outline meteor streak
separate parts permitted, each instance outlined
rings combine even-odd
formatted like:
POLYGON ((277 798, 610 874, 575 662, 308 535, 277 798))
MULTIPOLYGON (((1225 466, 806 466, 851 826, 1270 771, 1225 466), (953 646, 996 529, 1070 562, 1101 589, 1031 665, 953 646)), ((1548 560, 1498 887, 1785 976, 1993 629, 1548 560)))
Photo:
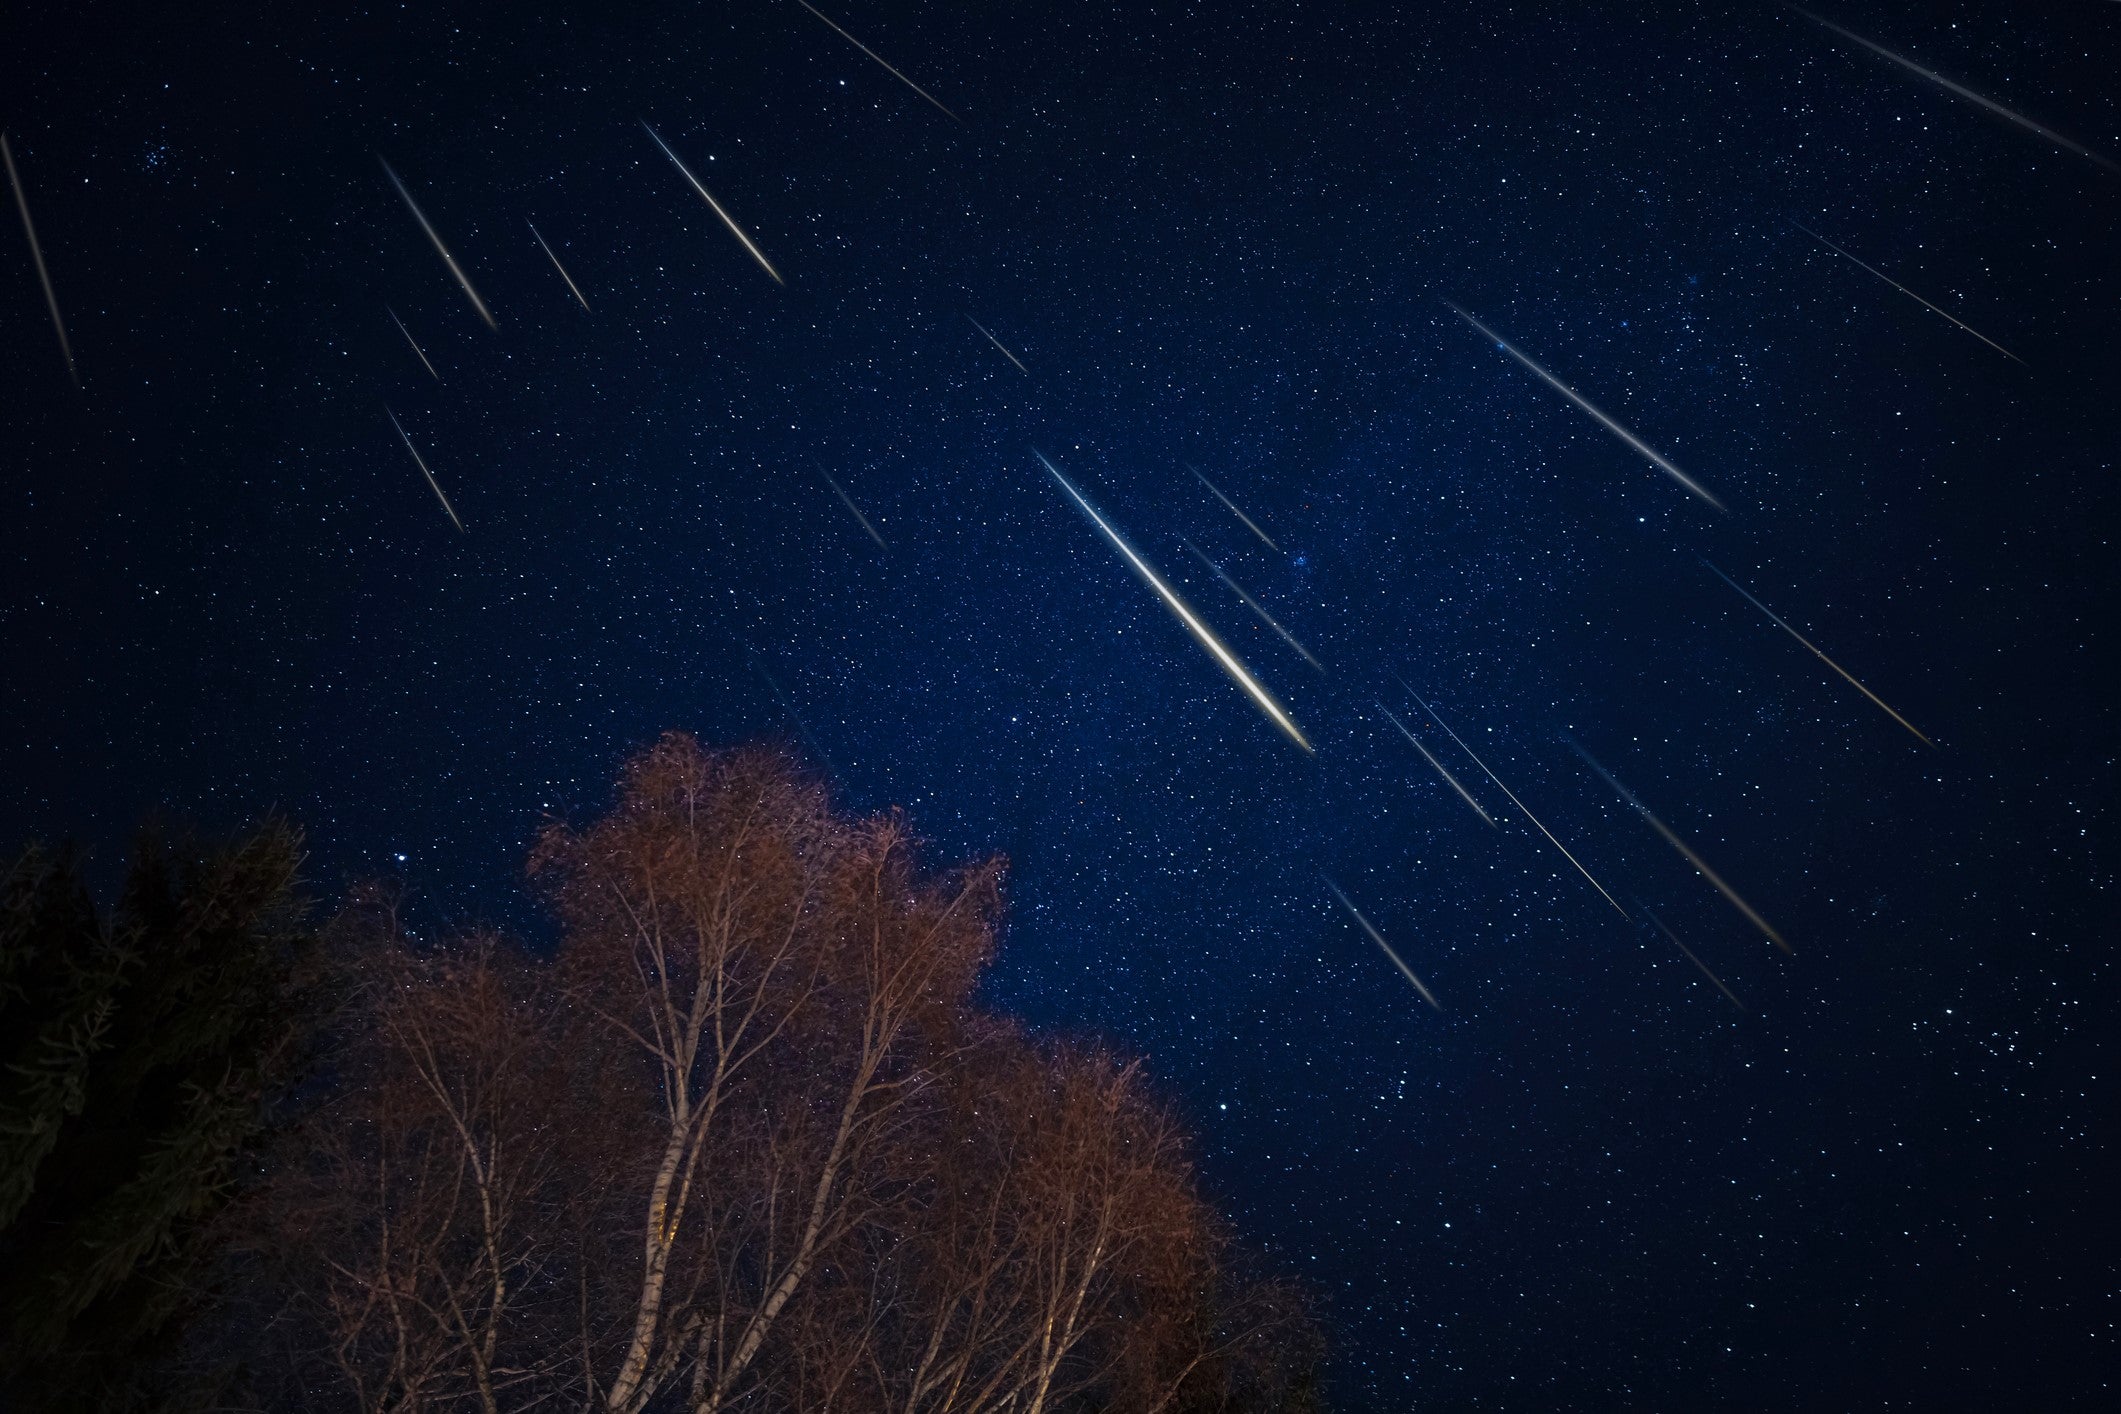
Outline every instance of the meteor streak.
POLYGON ((1207 489, 1249 529, 1264 543, 1277 552, 1281 553, 1278 545, 1255 523, 1196 468, 1187 466, 1207 489))
POLYGON ((1648 823, 1736 908, 1786 954, 1794 955, 1794 948, 1695 852, 1579 744, 1566 738, 1572 749, 1648 823))
POLYGON ((526 220, 527 225, 557 271, 586 312, 591 312, 585 297, 534 225, 526 220))
POLYGON ((412 349, 423 365, 437 381, 441 381, 436 370, 401 320, 390 307, 386 305, 386 311, 404 336, 412 349))
POLYGON ((962 123, 958 116, 906 76, 833 21, 804 0, 797 0, 803 7, 933 106, 955 121, 962 123))
POLYGON ((386 414, 436 495, 446 513, 461 533, 465 531, 464 526, 430 470, 391 409, 385 404, 386 414))
POLYGON ((82 386, 75 365, 68 336, 56 299, 55 290, 46 266, 27 202, 25 192, 4 133, 0 133, 0 158, 4 161, 50 314, 70 377, 78 390, 82 386))
POLYGON ((745 653, 753 668, 767 684, 776 702, 786 714, 798 733, 831 775, 837 776, 838 772, 829 757, 808 727, 792 700, 750 647, 745 644, 745 653))
POLYGON ((986 328, 968 314, 968 321, 1016 366, 1028 376, 1029 370, 1021 362, 1014 353, 1005 346, 986 328))
POLYGON ((786 282, 764 254, 654 129, 643 120, 641 125, 702 198, 760 266, 777 284, 785 286, 786 282))
POLYGON ((840 484, 822 465, 813 459, 821 475, 859 522, 872 540, 881 548, 888 550, 886 543, 867 517, 859 508, 840 484))
POLYGON ((378 153, 378 159, 392 184, 435 248, 489 330, 498 328, 491 312, 404 184, 388 163, 378 153))
POLYGON ((1216 563, 1187 541, 1182 541, 1187 550, 1213 573, 1228 587, 1264 622, 1308 662, 1322 674, 1325 670, 1322 664, 1216 563))
POLYGON ((1656 926, 1701 972, 1706 978, 1743 1013, 1746 1009, 1725 984, 1710 971, 1684 942, 1651 910, 1637 901, 1637 906, 1656 926))
POLYGON ((1862 260, 1846 249, 1809 227, 1792 219, 1791 224, 1885 283, 2023 366, 2024 360, 1947 311, 1929 301, 1862 260))
POLYGON ((1485 764, 1420 695, 1395 674, 1402 687, 1409 692, 1428 714, 1475 763, 1533 825, 1624 918, 1630 917, 1626 911, 1574 856, 1529 810, 1523 803, 1485 764))
POLYGON ((1712 564, 1703 559, 1704 565, 1794 639, 1926 745, 1934 747, 1935 743, 1787 623, 1771 611, 1758 599, 1712 564))
POLYGON ((1622 425, 1609 416, 1454 302, 1443 300, 1449 308, 1520 363, 1577 406, 1684 488, 1720 512, 1727 512, 1727 507, 1717 497, 1622 425))
POLYGON ((1342 905, 1353 917, 1367 935, 1386 955, 1432 1008, 1440 1013, 1442 1008, 1430 990, 1362 913, 1356 907, 1336 883, 1329 878, 1324 878, 1327 885, 1342 905))
POLYGON ((1494 827, 1498 824, 1459 781, 1413 734, 1402 721, 1379 701, 1377 707, 1415 748, 1442 778, 1484 821, 1494 827))
POLYGON ((2087 158, 2110 171, 2121 172, 2121 164, 1974 91, 1799 6, 1791 6, 1799 13, 1823 27, 1954 94, 2067 150, 2087 158))
POLYGON ((1309 754, 1315 750, 1279 703, 1162 578, 1092 506, 1043 454, 1034 449, 1034 453, 1064 490, 1196 638, 1279 729, 1309 754))

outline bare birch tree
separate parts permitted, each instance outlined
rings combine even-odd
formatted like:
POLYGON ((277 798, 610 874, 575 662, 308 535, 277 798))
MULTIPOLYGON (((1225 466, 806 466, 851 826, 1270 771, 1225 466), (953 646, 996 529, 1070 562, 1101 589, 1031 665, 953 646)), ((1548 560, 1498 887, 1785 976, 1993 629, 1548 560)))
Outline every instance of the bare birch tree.
POLYGON ((999 919, 1000 864, 929 871, 899 815, 847 818, 782 758, 764 751, 712 753, 674 734, 628 764, 613 809, 583 829, 548 828, 531 859, 563 926, 556 957, 541 963, 482 939, 442 950, 414 948, 391 929, 357 970, 366 987, 340 1090, 269 1193, 291 1328, 302 1329, 332 1406, 370 1411, 575 1409, 600 1414, 835 1414, 1177 1414, 1298 1407, 1271 1377, 1302 1316, 1268 1284, 1232 1282, 1223 1230, 1197 1188, 1182 1127, 1132 1064, 1095 1048, 1040 1045, 976 1001, 999 919))
POLYGON ((319 1142, 278 1185, 265 1233, 282 1261, 302 1261, 314 1275, 305 1292, 320 1347, 362 1411, 406 1411, 462 1403, 497 1414, 513 1390, 544 1382, 549 1365, 531 1291, 555 1256, 548 1207, 554 1175, 542 1051, 550 1032, 525 976, 490 939, 476 939, 434 957, 416 958, 389 939, 371 949, 358 965, 360 1043, 347 1054, 343 1090, 313 1133, 319 1142))

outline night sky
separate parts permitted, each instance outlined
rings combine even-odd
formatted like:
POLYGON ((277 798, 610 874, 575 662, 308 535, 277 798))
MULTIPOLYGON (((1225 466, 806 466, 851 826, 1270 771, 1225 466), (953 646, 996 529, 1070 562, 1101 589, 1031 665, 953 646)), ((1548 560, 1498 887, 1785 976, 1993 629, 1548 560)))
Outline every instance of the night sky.
MULTIPOLYGON (((825 11, 955 114, 954 121, 791 0, 603 4, 12 9, 0 26, 0 108, 84 385, 70 383, 19 219, 1 211, 0 825, 85 843, 107 868, 151 811, 229 829, 276 806, 306 827, 320 897, 358 876, 402 876, 428 926, 483 921, 550 938, 521 866, 540 821, 598 810, 621 759, 673 726, 716 744, 784 740, 855 809, 905 805, 941 862, 1006 853, 1011 916, 991 992, 1042 1026, 1138 1048, 1201 1133, 1206 1183, 1243 1235, 1320 1293, 1343 1410, 2100 1407, 2117 1367, 2113 918, 2115 490, 2121 416, 2121 172, 2009 122, 1789 10, 1765 7, 829 3, 825 11), (1287 707, 1316 754, 1282 736, 1039 465, 1042 450, 1287 707), (1451 312, 1458 303, 1724 501, 1697 499, 1451 312), (1583 763, 1591 751, 1795 947, 1784 956, 1583 763), (1414 702, 1417 690, 1632 915, 1611 908, 1414 702), (1703 567, 1714 562, 1936 742, 1926 747, 1703 567), (642 129, 665 138, 787 281, 770 280, 642 129), (390 184, 395 169, 494 314, 490 332, 390 184), (1185 550, 1210 555, 1325 665, 1315 671, 1185 550), (1332 896, 1330 876, 1438 997, 1432 1011, 1332 896), (1381 700, 1498 820, 1483 824, 1376 708, 1381 700), (2020 364, 1796 228, 1798 221, 1965 322, 2020 364), (464 521, 454 529, 388 420, 387 403, 464 521), (1647 905, 1731 988, 1741 1013, 1644 916, 1647 905), (1187 468, 1210 477, 1280 548, 1257 539, 1187 468), (534 222, 592 307, 579 306, 525 224, 534 222)), ((1827 17, 2108 157, 2121 152, 2121 4, 1843 4, 1827 17)))

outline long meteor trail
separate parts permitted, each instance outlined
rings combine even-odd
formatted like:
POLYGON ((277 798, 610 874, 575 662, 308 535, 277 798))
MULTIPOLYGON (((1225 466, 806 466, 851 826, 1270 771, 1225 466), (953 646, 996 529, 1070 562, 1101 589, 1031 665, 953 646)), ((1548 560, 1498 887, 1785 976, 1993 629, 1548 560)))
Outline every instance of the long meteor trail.
POLYGON ((1650 920, 1727 999, 1742 1012, 1747 1010, 1731 991, 1657 915, 1638 900, 1637 905, 1650 920))
POLYGON ((1197 469, 1189 465, 1188 468, 1208 490, 1269 548, 1281 553, 1280 548, 1261 528, 1197 469))
POLYGON ((1043 454, 1034 449, 1034 453, 1059 485, 1147 583, 1226 672, 1284 734, 1309 754, 1315 750, 1281 705, 1162 578, 1095 509, 1043 454))
POLYGON ((1747 590, 1712 564, 1703 559, 1703 564, 1779 627, 1913 735, 1926 745, 1934 747, 1935 743, 1874 693, 1778 616, 1747 590))
POLYGON ((983 325, 968 314, 968 321, 1013 364, 1028 377, 1029 371, 1017 356, 983 325))
POLYGON ((385 404, 386 414, 430 485, 447 514, 461 534, 465 528, 439 484, 391 409, 385 404))
POLYGON ((378 159, 392 184, 459 284, 480 317, 490 330, 497 329, 497 324, 491 312, 404 184, 386 160, 378 154, 378 159))
POLYGON ((1623 918, 1631 917, 1610 892, 1606 890, 1559 840, 1485 764, 1419 694, 1415 692, 1400 678, 1401 686, 1409 692, 1428 714, 1535 827, 1577 870, 1623 918))
POLYGON ((1373 942, 1380 948, 1431 1007, 1440 1013, 1442 1008, 1431 991, 1332 879, 1324 878, 1327 886, 1373 942))
POLYGON ((47 268, 22 185, 5 133, 0 133, 0 157, 4 162, 54 327, 70 377, 77 389, 82 387, 71 350, 70 342, 56 298, 55 290, 47 268))
POLYGON ((642 119, 642 126, 674 165, 758 264, 779 286, 787 283, 765 255, 653 128, 642 119))
POLYGON ((583 294, 535 226, 526 220, 526 224, 570 290, 586 312, 592 312, 583 294))
POLYGON ((1318 671, 1325 672, 1323 665, 1287 630, 1248 594, 1246 590, 1217 564, 1188 541, 1182 541, 1188 551, 1219 578, 1228 587, 1271 629, 1318 671))
POLYGON ((2089 159, 2110 171, 2121 172, 2121 164, 2086 146, 1872 41, 1799 6, 1791 6, 1800 14, 1836 34, 1974 104, 2063 148, 2089 159))
POLYGON ((1794 954, 1794 950, 1776 929, 1755 910, 1705 861, 1579 744, 1569 739, 1570 747, 1667 842, 1773 943, 1787 954, 1794 954))
POLYGON ((963 123, 955 113, 868 47, 805 0, 797 0, 803 7, 925 100, 954 121, 963 123))
POLYGON ((1564 396, 1685 489, 1721 513, 1728 509, 1720 499, 1614 419, 1609 416, 1457 304, 1447 299, 1444 303, 1462 318, 1526 368, 1564 396))
POLYGON ((441 381, 438 372, 434 367, 402 321, 388 305, 386 311, 423 365, 437 381, 441 381))
POLYGON ((880 548, 888 550, 888 546, 874 526, 835 478, 819 463, 814 463, 822 477, 860 523, 867 534, 880 548))
POLYGON ((1451 772, 1439 761, 1399 718, 1379 701, 1377 707, 1415 748, 1447 784, 1492 828, 1498 824, 1451 772))
POLYGON ((1812 228, 1792 219, 1791 224, 1901 293, 1975 337, 2012 360, 2024 365, 2024 360, 1955 316, 1899 283, 1812 228))

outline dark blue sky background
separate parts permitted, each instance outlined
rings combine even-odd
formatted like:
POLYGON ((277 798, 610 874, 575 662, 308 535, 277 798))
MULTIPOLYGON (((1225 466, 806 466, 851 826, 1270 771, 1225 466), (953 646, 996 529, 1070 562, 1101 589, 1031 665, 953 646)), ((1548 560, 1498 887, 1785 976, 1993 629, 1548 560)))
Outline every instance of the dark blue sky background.
MULTIPOLYGON (((0 234, 0 564, 0 825, 121 853, 132 823, 156 808, 227 827, 277 805, 308 828, 320 895, 359 875, 402 874, 427 917, 547 929, 519 876, 539 821, 598 809, 619 759, 671 726, 716 742, 786 738, 858 808, 906 805, 943 859, 1006 853, 1013 911, 992 991, 1034 1021, 1139 1047, 1202 1130, 1207 1182, 1246 1236, 1323 1295, 1343 1410, 2094 1407, 2114 1397, 2113 653, 2121 180, 1774 6, 838 5, 827 11, 963 117, 953 124, 793 3, 606 4, 14 10, 0 26, 0 102, 86 385, 69 386, 19 227, 0 234), (1038 468, 1047 452, 1289 705, 1317 756, 1280 738, 1038 468), (1741 1015, 1647 924, 1621 920, 1412 706, 1408 679, 1616 896, 1652 906, 1745 1003, 1741 1015), (1460 302, 1717 492, 1728 516, 1697 502, 1458 320, 1460 302), (1581 765, 1563 733, 1592 749, 1792 941, 1783 957, 1581 765), (1927 750, 1701 567, 1726 569, 1939 743, 1927 750), (495 311, 487 331, 387 184, 375 153, 398 169, 495 311), (641 131, 654 122, 789 279, 768 281, 641 131), (1327 665, 1317 674, 1184 554, 1184 536, 1217 558, 1327 665), (2017 365, 1795 230, 1812 226, 2015 352, 2017 365), (1492 830, 1455 798, 1371 704, 1382 697, 1503 821, 1492 830), (1332 901, 1332 875, 1439 995, 1432 1013, 1332 901), (451 528, 384 416, 393 406, 469 527, 451 528), (1282 546, 1270 552, 1199 486, 1210 475, 1282 546), (590 300, 577 308, 524 223, 535 220, 590 300), (881 552, 817 474, 816 458, 877 523, 881 552), (442 373, 430 379, 384 313, 390 305, 442 373)), ((1859 4, 1830 16, 2109 155, 2121 150, 2121 5, 1859 4)))

